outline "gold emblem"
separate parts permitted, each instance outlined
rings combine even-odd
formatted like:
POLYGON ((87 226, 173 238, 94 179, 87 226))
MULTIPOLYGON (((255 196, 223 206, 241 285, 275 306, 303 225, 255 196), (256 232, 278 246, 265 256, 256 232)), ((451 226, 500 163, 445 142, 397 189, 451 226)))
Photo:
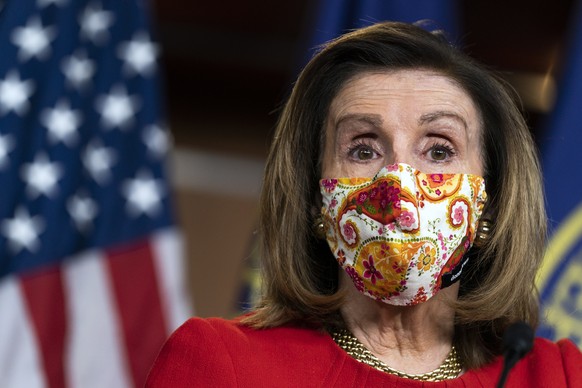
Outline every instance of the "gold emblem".
POLYGON ((537 281, 538 288, 543 298, 542 303, 542 324, 540 330, 540 334, 555 340, 562 338, 570 338, 580 347, 582 343, 582 250, 571 252, 582 239, 582 205, 581 203, 561 225, 559 229, 552 236, 545 254, 544 262, 537 281))

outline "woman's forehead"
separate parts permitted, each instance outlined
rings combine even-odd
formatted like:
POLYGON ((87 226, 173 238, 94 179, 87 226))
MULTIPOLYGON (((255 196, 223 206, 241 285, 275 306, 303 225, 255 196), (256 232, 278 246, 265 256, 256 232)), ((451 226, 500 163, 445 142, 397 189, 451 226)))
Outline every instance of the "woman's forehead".
POLYGON ((393 118, 397 115, 407 111, 420 116, 429 116, 439 112, 445 112, 451 116, 456 116, 462 121, 476 121, 476 127, 481 127, 481 116, 475 104, 470 96, 457 82, 443 74, 430 70, 399 70, 397 71, 377 71, 360 73, 346 82, 331 102, 326 121, 333 126, 344 117, 362 113, 379 114, 393 118))

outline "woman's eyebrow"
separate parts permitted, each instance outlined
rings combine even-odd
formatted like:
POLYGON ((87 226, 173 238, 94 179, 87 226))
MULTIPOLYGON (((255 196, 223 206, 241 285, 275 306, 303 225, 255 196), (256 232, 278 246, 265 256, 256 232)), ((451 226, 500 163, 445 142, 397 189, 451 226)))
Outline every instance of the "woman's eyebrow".
POLYGON ((459 121, 467 131, 468 125, 465 119, 460 115, 454 112, 450 111, 435 111, 437 112, 432 112, 424 114, 420 117, 418 121, 420 125, 432 122, 442 118, 450 118, 454 120, 459 121))
POLYGON ((378 128, 382 127, 383 123, 382 115, 376 114, 352 113, 341 116, 337 121, 335 126, 339 127, 344 122, 352 121, 364 123, 372 126, 378 128))

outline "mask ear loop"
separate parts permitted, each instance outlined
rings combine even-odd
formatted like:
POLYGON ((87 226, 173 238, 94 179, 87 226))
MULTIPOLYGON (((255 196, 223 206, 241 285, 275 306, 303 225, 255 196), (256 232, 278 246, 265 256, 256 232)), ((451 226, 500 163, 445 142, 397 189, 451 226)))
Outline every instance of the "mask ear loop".
POLYGON ((481 218, 478 224, 473 245, 465 255, 465 257, 468 261, 467 265, 461 277, 459 295, 463 295, 476 287, 474 275, 477 268, 476 266, 487 266, 487 263, 479 262, 478 257, 479 259, 480 250, 486 246, 489 242, 491 237, 493 226, 493 222, 486 216, 481 218))

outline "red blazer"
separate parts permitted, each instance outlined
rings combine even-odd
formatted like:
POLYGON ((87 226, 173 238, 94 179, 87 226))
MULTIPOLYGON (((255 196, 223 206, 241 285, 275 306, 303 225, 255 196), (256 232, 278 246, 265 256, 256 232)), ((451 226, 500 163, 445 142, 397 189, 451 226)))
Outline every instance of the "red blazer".
MULTIPOLYGON (((436 383, 421 382, 397 377, 377 370, 350 357, 325 333, 312 330, 292 327, 283 327, 261 330, 252 329, 227 320, 215 319, 190 319, 173 333, 161 351, 151 370, 146 387, 358 387, 397 387, 401 388, 440 387, 495 387, 502 368, 501 356, 481 369, 468 371, 458 378, 436 383)), ((538 337, 532 351, 516 364, 506 381, 506 387, 582 387, 582 352, 571 342, 565 339, 555 343, 538 337)))

